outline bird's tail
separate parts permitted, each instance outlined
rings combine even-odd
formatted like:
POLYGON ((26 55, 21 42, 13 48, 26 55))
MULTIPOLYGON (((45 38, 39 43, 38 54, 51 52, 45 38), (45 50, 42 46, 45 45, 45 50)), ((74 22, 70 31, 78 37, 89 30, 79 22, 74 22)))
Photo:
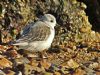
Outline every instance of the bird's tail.
POLYGON ((25 46, 29 44, 26 42, 20 42, 16 41, 13 41, 9 42, 9 45, 20 46, 25 46))

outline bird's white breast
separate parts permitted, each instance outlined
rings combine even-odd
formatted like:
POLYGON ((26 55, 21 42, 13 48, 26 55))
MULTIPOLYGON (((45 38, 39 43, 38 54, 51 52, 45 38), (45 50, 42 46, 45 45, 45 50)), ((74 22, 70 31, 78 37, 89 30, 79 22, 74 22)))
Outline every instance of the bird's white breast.
POLYGON ((45 41, 37 41, 30 43, 30 46, 28 50, 34 51, 32 50, 37 51, 42 51, 49 48, 50 47, 52 42, 54 38, 55 32, 54 28, 52 29, 50 28, 51 33, 47 40, 45 41), (31 49, 31 47, 32 47, 32 48, 31 49), (34 48, 34 49, 33 50, 33 48, 34 48))
POLYGON ((55 31, 54 29, 49 30, 51 31, 51 33, 49 37, 46 42, 48 44, 46 44, 48 48, 50 47, 53 40, 54 39, 55 31))

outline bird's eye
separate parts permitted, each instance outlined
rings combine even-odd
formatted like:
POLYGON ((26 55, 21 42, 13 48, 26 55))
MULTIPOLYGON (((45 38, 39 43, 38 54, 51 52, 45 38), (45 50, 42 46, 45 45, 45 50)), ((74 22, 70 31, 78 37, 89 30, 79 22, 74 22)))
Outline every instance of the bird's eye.
POLYGON ((50 20, 50 22, 53 22, 53 20, 50 20))

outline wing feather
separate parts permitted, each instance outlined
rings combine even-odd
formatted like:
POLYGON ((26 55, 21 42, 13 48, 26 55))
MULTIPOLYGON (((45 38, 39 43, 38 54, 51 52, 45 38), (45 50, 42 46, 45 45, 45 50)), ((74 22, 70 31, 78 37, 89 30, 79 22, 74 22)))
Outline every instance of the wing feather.
POLYGON ((47 40, 47 39, 51 33, 50 32, 50 27, 46 26, 46 24, 40 21, 36 22, 32 27, 30 27, 27 29, 26 30, 29 30, 25 32, 25 30, 24 31, 23 33, 25 34, 23 35, 18 39, 20 40, 17 40, 18 43, 23 42, 28 42, 39 41, 43 41, 47 40))

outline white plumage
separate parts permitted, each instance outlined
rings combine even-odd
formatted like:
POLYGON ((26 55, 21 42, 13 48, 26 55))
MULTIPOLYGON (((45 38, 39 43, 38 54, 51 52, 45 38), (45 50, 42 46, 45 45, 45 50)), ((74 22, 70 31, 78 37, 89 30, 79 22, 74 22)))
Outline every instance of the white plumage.
POLYGON ((17 42, 12 45, 19 45, 20 50, 21 49, 24 49, 32 52, 35 51, 35 52, 40 51, 42 51, 49 48, 50 47, 55 35, 55 29, 54 28, 56 24, 56 20, 54 16, 50 14, 44 14, 46 15, 42 16, 43 17, 39 19, 36 23, 32 23, 26 26, 23 30, 22 36, 16 41, 17 42))

